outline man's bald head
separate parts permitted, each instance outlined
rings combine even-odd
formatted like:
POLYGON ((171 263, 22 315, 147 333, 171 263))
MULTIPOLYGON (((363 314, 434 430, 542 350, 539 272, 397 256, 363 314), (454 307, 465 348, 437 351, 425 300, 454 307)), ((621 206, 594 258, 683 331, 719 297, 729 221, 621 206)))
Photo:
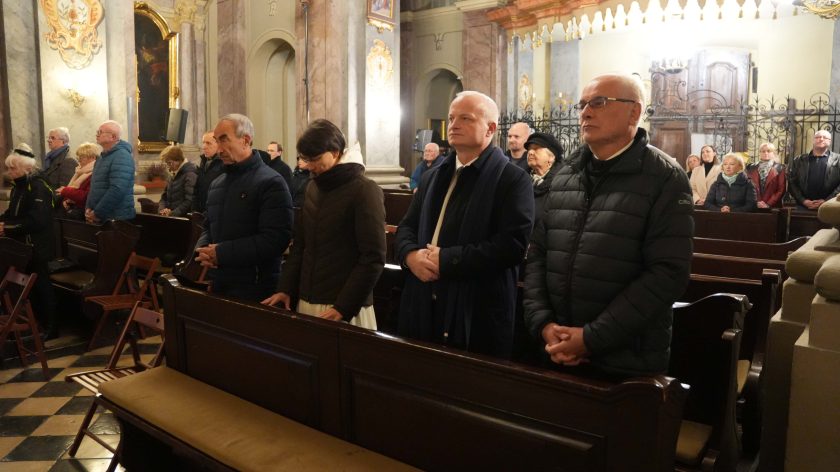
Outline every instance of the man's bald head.
POLYGON ((510 128, 507 137, 507 146, 512 156, 517 159, 523 157, 525 152, 524 145, 530 134, 530 128, 528 124, 523 122, 516 122, 510 128))

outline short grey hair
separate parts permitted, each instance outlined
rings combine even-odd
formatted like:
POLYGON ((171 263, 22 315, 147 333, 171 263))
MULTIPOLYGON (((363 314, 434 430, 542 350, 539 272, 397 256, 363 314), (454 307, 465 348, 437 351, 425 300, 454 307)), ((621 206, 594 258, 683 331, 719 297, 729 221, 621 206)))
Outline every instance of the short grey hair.
POLYGON ((455 100, 467 97, 477 97, 481 100, 481 105, 480 107, 483 113, 484 118, 489 122, 496 124, 499 122, 499 114, 500 114, 498 106, 494 100, 485 94, 477 91, 468 90, 456 94, 455 100))
POLYGON ((28 144, 24 143, 20 143, 15 148, 12 153, 7 156, 5 160, 5 165, 7 168, 11 167, 23 169, 26 174, 30 174, 39 167, 35 158, 19 153, 22 151, 31 154, 32 150, 28 144))
POLYGON ((67 145, 70 141, 69 129, 66 127, 58 127, 53 129, 49 130, 48 134, 55 133, 58 137, 60 139, 67 145))
POLYGON ((435 150, 435 152, 439 152, 440 150, 440 148, 438 144, 433 142, 429 142, 431 143, 427 143, 424 147, 424 149, 430 146, 433 146, 435 150))
POLYGON ((743 157, 741 154, 733 153, 727 153, 723 158, 721 162, 723 162, 727 159, 731 159, 729 158, 736 160, 739 164, 742 172, 745 168, 745 162, 743 157))
POLYGON ((106 125, 111 125, 115 130, 114 135, 118 140, 121 136, 122 126, 117 121, 111 120, 107 120, 104 122, 99 126, 106 125))
POLYGON ((822 135, 826 138, 828 139, 832 139, 832 137, 831 133, 827 130, 822 129, 820 130, 819 130, 814 133, 814 137, 819 136, 817 135, 822 135))
POLYGON ((255 131, 252 121, 245 115, 233 113, 223 116, 219 121, 229 121, 234 123, 235 127, 235 137, 240 138, 247 134, 251 139, 251 143, 253 143, 255 131))

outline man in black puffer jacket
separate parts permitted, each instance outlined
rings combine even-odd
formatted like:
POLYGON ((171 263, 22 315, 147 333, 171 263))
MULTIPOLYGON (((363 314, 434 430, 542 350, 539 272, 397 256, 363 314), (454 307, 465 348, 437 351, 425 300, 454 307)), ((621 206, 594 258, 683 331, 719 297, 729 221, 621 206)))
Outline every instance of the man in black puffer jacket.
POLYGON ((532 334, 542 342, 554 363, 572 366, 588 361, 598 370, 619 375, 639 375, 664 373, 668 366, 672 319, 671 304, 683 293, 689 278, 693 231, 691 188, 686 175, 673 159, 649 145, 646 130, 638 128, 643 98, 640 84, 630 76, 606 75, 595 78, 583 91, 579 106, 582 137, 586 143, 573 153, 553 180, 543 219, 534 231, 527 262, 524 306, 526 323, 532 334))

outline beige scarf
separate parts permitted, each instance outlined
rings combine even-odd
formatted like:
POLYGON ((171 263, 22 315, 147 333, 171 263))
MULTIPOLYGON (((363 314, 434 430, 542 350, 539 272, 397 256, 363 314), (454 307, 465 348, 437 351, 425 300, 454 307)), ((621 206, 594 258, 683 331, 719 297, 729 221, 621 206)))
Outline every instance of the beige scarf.
POLYGON ((93 160, 83 166, 79 166, 71 179, 67 185, 67 187, 78 188, 82 185, 81 184, 91 176, 94 165, 96 161, 93 160))

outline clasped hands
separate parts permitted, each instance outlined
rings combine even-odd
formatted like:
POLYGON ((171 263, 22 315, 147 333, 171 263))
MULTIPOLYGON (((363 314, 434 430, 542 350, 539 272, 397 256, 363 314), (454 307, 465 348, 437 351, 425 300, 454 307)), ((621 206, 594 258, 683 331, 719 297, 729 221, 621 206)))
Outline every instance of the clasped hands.
POLYGON ((422 282, 431 282, 440 279, 440 247, 435 246, 428 244, 426 248, 413 251, 408 254, 406 258, 406 264, 413 274, 422 282))
POLYGON ((817 210, 825 201, 824 199, 814 200, 809 200, 807 199, 803 201, 803 205, 807 208, 813 210, 817 210))
POLYGON ((207 246, 196 249, 197 256, 195 259, 195 261, 199 262, 201 266, 212 268, 218 268, 218 263, 216 249, 217 244, 210 244, 207 246))
POLYGON ((542 329, 542 337, 546 344, 545 349, 552 361, 561 365, 574 366, 588 362, 588 352, 585 345, 583 337, 583 328, 563 326, 556 323, 549 323, 542 329))

